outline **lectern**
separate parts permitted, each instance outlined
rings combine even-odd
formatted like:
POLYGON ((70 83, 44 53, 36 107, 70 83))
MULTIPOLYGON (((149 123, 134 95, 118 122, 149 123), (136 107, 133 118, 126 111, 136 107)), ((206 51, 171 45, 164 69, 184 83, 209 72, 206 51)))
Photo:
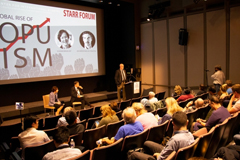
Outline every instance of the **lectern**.
POLYGON ((132 82, 132 81, 125 84, 126 100, 134 98, 140 97, 141 93, 141 81, 134 81, 132 82))

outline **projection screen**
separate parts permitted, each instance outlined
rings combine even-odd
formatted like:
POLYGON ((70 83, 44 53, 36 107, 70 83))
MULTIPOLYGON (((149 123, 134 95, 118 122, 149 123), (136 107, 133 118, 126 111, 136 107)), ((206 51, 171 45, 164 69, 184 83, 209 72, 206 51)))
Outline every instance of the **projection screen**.
POLYGON ((103 17, 103 13, 102 9, 81 6, 50 1, 42 1, 38 0, 30 3, 27 1, 16 1, 0 0, 0 84, 5 84, 25 82, 47 80, 71 78, 105 75, 104 48, 103 17))

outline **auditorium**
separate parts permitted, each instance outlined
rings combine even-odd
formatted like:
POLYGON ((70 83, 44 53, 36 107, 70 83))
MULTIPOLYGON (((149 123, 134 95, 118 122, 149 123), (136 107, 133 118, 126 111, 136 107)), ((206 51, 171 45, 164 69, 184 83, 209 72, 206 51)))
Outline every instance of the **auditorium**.
POLYGON ((0 0, 0 153, 0 159, 16 160, 21 159, 36 159, 117 160, 153 159, 162 160, 169 160, 222 159, 227 160, 240 159, 240 75, 236 65, 240 58, 239 50, 240 32, 240 0, 234 0, 58 0, 0 0))

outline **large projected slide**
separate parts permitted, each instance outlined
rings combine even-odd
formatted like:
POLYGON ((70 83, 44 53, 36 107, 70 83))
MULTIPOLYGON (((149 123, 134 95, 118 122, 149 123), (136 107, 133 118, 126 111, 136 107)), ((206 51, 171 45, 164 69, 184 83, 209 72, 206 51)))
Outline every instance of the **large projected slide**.
POLYGON ((50 77, 55 77, 71 75, 90 74, 99 73, 98 50, 96 22, 97 16, 96 12, 63 8, 34 4, 13 1, 1 0, 0 3, 0 84, 6 84, 8 80, 22 80, 19 82, 25 82, 29 79, 37 79, 45 77, 46 80, 50 77))

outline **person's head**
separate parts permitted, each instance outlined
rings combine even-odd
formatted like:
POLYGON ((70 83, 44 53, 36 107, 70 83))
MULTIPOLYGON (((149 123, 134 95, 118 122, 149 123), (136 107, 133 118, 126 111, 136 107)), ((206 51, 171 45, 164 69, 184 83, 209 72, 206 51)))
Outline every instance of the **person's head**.
POLYGON ((62 44, 63 45, 68 45, 69 41, 69 35, 67 31, 65 30, 60 30, 58 34, 58 39, 62 44))
POLYGON ((52 92, 58 93, 57 92, 59 91, 57 86, 53 86, 52 88, 52 92))
POLYGON ((74 81, 74 85, 75 87, 79 87, 79 82, 78 81, 74 81))
POLYGON ((135 111, 137 116, 141 115, 142 114, 147 112, 145 109, 144 105, 141 103, 136 102, 132 104, 132 107, 135 111))
POLYGON ((58 147, 60 145, 65 143, 66 145, 69 141, 69 136, 70 138, 69 129, 65 126, 60 126, 57 130, 53 136, 53 139, 56 147, 58 147))
POLYGON ((113 110, 112 109, 109 105, 103 105, 100 109, 103 117, 107 117, 107 116, 111 117, 117 113, 113 110))
POLYGON ((124 69, 124 64, 121 63, 119 66, 121 71, 122 70, 124 69))
POLYGON ((71 110, 67 112, 66 111, 65 116, 66 120, 69 125, 73 125, 74 124, 77 122, 77 115, 75 111, 71 110))
POLYGON ((184 90, 184 93, 187 95, 191 93, 191 89, 188 87, 187 86, 184 90))
POLYGON ((92 37, 90 33, 91 32, 86 31, 82 33, 83 43, 84 41, 84 47, 92 47, 92 37))
POLYGON ((213 95, 213 97, 212 95, 209 99, 209 104, 211 108, 216 109, 218 109, 216 107, 220 106, 220 101, 218 97, 213 95))
POLYGON ((182 129, 186 130, 187 128, 188 121, 186 113, 181 111, 179 111, 175 112, 172 116, 172 120, 174 131, 176 131, 182 129))
POLYGON ((74 110, 74 108, 70 107, 66 107, 63 112, 63 116, 65 116, 65 114, 69 111, 74 110))
POLYGON ((32 127, 37 129, 38 127, 38 117, 34 115, 29 115, 25 117, 24 120, 24 130, 29 129, 27 128, 32 128, 32 127))
POLYGON ((155 98, 155 93, 151 91, 149 93, 149 99, 153 98, 154 96, 155 98))
POLYGON ((224 85, 221 85, 220 89, 221 93, 225 93, 227 90, 227 84, 222 84, 224 85))
POLYGON ((118 110, 119 109, 118 104, 117 102, 112 102, 108 105, 114 110, 118 110))
POLYGON ((227 84, 228 88, 233 86, 232 81, 231 80, 227 80, 226 79, 225 84, 227 84))
POLYGON ((127 124, 134 123, 136 119, 137 115, 136 117, 136 112, 135 111, 132 107, 128 107, 125 109, 124 110, 122 114, 122 116, 124 120, 126 123, 127 124))
POLYGON ((216 89, 214 85, 213 85, 209 87, 208 91, 211 95, 215 95, 216 93, 216 89))
POLYGON ((176 85, 174 89, 174 91, 177 95, 181 95, 182 93, 182 89, 180 85, 176 85))
POLYGON ((202 107, 204 104, 204 102, 202 98, 198 98, 195 102, 195 107, 198 108, 202 107))
POLYGON ((240 84, 236 84, 232 86, 232 90, 234 95, 235 95, 236 98, 239 98, 240 96, 240 84))
POLYGON ((199 86, 199 90, 204 91, 205 89, 205 88, 204 84, 200 84, 199 86))
POLYGON ((215 67, 215 71, 222 70, 221 67, 221 65, 216 65, 215 67))
POLYGON ((177 101, 172 97, 168 97, 167 99, 166 97, 165 104, 166 102, 167 112, 168 114, 172 115, 176 112, 178 111, 182 111, 184 109, 179 106, 177 101))

